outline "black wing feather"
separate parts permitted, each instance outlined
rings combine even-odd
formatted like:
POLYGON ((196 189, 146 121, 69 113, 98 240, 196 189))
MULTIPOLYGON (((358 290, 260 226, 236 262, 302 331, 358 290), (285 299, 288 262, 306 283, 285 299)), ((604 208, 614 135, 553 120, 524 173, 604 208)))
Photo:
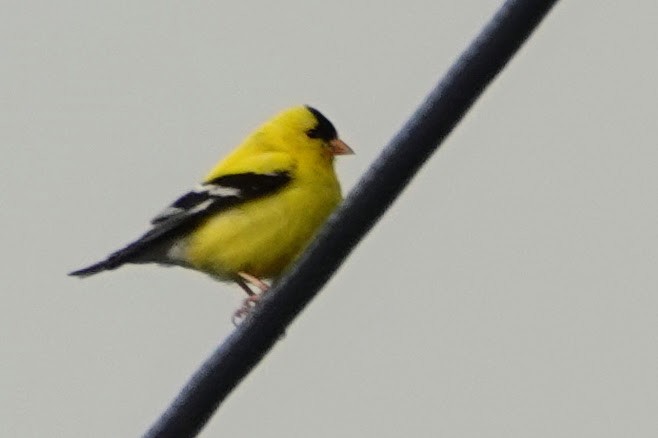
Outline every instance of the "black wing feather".
POLYGON ((88 276, 106 270, 114 269, 138 257, 142 251, 176 236, 181 235, 198 225, 200 221, 211 215, 248 201, 268 195, 277 191, 287 184, 292 179, 288 172, 281 171, 266 174, 248 173, 225 175, 209 181, 180 197, 150 222, 154 226, 138 239, 124 248, 113 253, 102 261, 69 274, 73 276, 88 276))

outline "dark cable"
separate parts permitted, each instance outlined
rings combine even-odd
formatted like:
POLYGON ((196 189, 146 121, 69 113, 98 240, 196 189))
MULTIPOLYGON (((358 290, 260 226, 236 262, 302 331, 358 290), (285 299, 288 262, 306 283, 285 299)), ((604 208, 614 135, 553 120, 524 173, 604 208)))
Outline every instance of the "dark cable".
POLYGON ((402 129, 392 140, 347 198, 292 270, 277 282, 251 315, 218 348, 192 377, 172 404, 144 436, 146 438, 180 438, 196 436, 220 404, 234 388, 263 357, 284 332, 287 326, 310 301, 344 261, 346 257, 389 207, 422 165, 438 147, 486 87, 525 41, 557 0, 508 0, 459 58, 402 129))

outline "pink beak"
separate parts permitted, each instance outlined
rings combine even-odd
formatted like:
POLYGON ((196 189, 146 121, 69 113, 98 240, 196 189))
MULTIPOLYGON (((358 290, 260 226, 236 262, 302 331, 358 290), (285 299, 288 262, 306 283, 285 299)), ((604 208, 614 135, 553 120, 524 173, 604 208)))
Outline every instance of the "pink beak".
POLYGON ((337 138, 329 141, 329 145, 332 155, 347 155, 354 154, 354 151, 344 142, 337 138))

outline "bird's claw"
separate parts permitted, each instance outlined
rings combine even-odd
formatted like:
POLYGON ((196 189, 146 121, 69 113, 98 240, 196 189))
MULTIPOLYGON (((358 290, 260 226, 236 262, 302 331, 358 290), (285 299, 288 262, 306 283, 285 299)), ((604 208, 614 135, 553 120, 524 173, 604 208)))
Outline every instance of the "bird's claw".
POLYGON ((261 300, 261 295, 251 295, 244 300, 242 306, 237 310, 235 312, 232 318, 232 322, 236 327, 240 325, 246 318, 261 300))

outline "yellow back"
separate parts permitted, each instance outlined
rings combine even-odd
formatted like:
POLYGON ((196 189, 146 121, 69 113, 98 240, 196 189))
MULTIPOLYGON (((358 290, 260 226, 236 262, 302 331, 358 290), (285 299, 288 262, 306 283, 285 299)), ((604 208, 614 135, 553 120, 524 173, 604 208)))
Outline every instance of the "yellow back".
POLYGON ((306 106, 298 106, 283 111, 278 114, 263 124, 244 140, 240 145, 209 172, 204 181, 210 180, 230 173, 251 172, 264 173, 285 170, 295 174, 300 166, 304 170, 296 175, 301 178, 314 177, 308 173, 321 173, 316 177, 334 177, 333 163, 334 157, 327 148, 326 142, 320 139, 313 139, 306 134, 319 123, 312 112, 306 106))

